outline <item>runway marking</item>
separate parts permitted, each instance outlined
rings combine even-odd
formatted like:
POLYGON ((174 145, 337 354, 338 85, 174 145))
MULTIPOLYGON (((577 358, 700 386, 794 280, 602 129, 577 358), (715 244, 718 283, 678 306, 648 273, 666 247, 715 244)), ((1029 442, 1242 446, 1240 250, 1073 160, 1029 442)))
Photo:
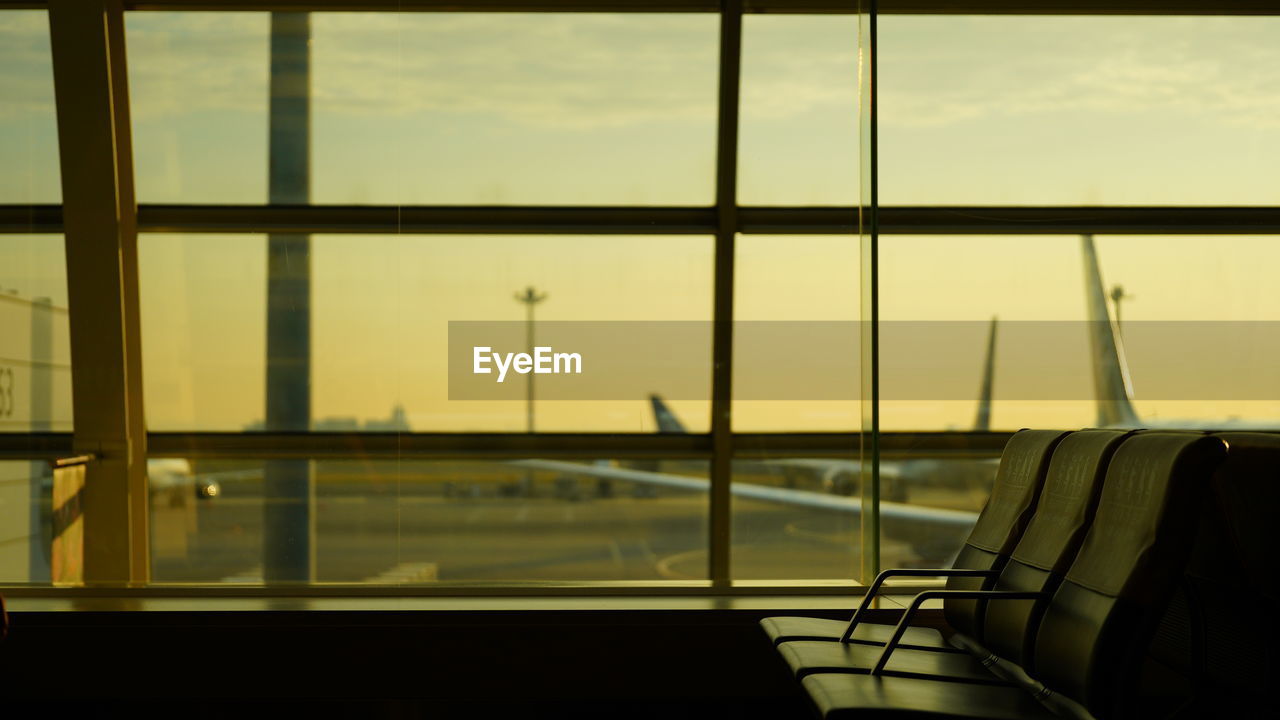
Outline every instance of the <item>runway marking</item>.
POLYGON ((236 574, 225 576, 219 582, 235 584, 264 584, 264 574, 263 567, 259 565, 236 574))
POLYGON ((329 503, 337 505, 344 505, 365 504, 368 502, 368 498, 364 496, 339 496, 337 497, 329 497, 318 499, 319 502, 329 503))
POLYGON ((418 562, 414 563, 405 562, 396 565, 381 573, 365 578, 363 582, 373 584, 410 584, 434 582, 438 580, 438 564, 433 562, 418 562))

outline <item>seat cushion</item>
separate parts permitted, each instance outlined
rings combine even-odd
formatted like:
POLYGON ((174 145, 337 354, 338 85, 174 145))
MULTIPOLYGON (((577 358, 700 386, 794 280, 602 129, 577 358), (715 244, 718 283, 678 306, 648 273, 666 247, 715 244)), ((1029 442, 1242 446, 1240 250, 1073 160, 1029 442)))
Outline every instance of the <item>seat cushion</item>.
MULTIPOLYGON (((848 625, 848 621, 801 617, 770 617, 762 620, 761 625, 775 644, 797 640, 824 641, 838 641, 848 625)), ((907 629, 900 643, 900 647, 953 652, 959 652, 945 641, 941 633, 934 628, 912 627, 907 629)), ((861 644, 883 645, 893 634, 894 626, 874 623, 860 623, 856 629, 852 641, 861 644)))
POLYGON ((854 718, 861 720, 884 717, 899 720, 919 718, 980 718, 994 720, 1039 720, 1057 717, 1042 706, 1028 693, 1020 688, 983 685, 905 677, 844 674, 813 674, 804 678, 802 683, 820 716, 827 719, 854 718))
MULTIPOLYGON (((855 673, 868 673, 880 657, 883 648, 878 646, 819 641, 793 641, 777 645, 778 649, 796 676, 801 677, 811 674, 832 672, 855 673)), ((1005 685, 1009 683, 992 673, 981 661, 966 653, 940 653, 935 651, 898 648, 894 651, 885 670, 887 674, 939 678, 967 682, 1005 685)))

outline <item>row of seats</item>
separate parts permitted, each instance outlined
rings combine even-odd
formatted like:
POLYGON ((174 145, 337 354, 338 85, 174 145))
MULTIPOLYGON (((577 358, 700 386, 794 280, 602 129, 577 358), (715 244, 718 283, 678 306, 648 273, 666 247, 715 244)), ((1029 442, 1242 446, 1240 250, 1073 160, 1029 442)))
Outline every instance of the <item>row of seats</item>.
POLYGON ((888 570, 877 577, 849 622, 797 617, 766 618, 761 624, 821 717, 1090 718, 1101 720, 1186 715, 1197 718, 1215 703, 1212 694, 1232 683, 1215 683, 1205 658, 1207 616, 1187 610, 1213 583, 1188 591, 1188 565, 1222 565, 1223 555, 1240 555, 1241 538, 1231 539, 1232 519, 1222 519, 1242 487, 1280 482, 1280 437, 1262 434, 1088 430, 1072 432, 1025 430, 1015 434, 1005 448, 989 500, 951 569, 888 570), (920 593, 895 626, 866 622, 864 612, 889 577, 946 576, 946 589, 920 593), (950 634, 910 624, 924 602, 941 599, 950 634), (1164 685, 1151 679, 1154 656, 1165 670, 1164 685))

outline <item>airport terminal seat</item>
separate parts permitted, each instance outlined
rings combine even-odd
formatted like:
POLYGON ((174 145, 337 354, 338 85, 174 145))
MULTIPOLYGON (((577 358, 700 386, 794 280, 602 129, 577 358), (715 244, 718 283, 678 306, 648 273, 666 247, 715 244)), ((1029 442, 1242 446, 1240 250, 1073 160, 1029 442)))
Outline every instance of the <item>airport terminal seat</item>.
MULTIPOLYGON (((968 653, 941 653, 931 650, 905 648, 895 650, 884 671, 888 674, 947 678, 981 683, 1007 684, 1011 681, 993 674, 986 669, 992 656, 1000 656, 1031 670, 1031 648, 1038 622, 1048 600, 1071 565, 1091 523, 1107 467, 1115 451, 1130 433, 1117 430, 1087 430, 1068 434, 1055 448, 1033 517, 994 584, 994 592, 1030 595, 1025 599, 1008 598, 986 603, 983 640, 959 631, 948 642, 968 653)), ((797 678, 820 672, 868 673, 882 654, 879 646, 813 641, 787 641, 776 646, 797 678)))
MULTIPOLYGON (((891 577, 911 576, 922 577, 948 576, 947 589, 985 589, 994 580, 1021 536, 1033 512, 1053 450, 1066 433, 1061 431, 1021 430, 1013 435, 1004 449, 989 499, 950 569, 897 569, 883 571, 877 576, 850 621, 800 617, 769 617, 760 623, 774 644, 792 641, 840 641, 881 646, 894 631, 891 625, 863 622, 863 611, 870 606, 885 581, 891 577)), ((950 627, 980 637, 980 605, 975 601, 958 600, 944 604, 945 617, 950 627)), ((915 627, 908 630, 903 638, 903 647, 954 650, 939 631, 933 628, 915 627)))
POLYGON ((1280 507, 1280 435, 1254 432, 1228 432, 1215 434, 1229 444, 1228 458, 1213 480, 1214 502, 1203 514, 1193 553, 1177 596, 1162 620, 1144 670, 1144 689, 1152 705, 1181 711, 1183 717, 1210 718, 1244 718, 1267 704, 1265 697, 1280 680, 1280 625, 1275 617, 1280 605, 1275 579, 1280 573, 1280 556, 1276 552, 1278 534, 1274 523, 1275 508, 1280 507))
POLYGON ((819 673, 806 676, 801 683, 823 718, 1035 718, 1070 717, 1109 720, 1145 716, 1138 704, 1138 676, 1159 620, 1185 569, 1211 475, 1226 457, 1226 444, 1218 438, 1182 433, 1141 433, 1125 440, 1116 451, 1105 477, 1095 518, 1072 565, 1045 608, 1031 651, 1035 676, 1010 671, 1019 669, 1005 659, 993 663, 993 671, 1017 682, 1016 687, 880 674, 819 673))

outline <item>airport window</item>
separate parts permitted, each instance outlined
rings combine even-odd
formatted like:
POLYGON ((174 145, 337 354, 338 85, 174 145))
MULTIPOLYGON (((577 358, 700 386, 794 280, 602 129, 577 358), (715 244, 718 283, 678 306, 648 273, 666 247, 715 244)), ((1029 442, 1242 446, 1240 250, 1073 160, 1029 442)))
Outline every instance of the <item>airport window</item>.
MULTIPOLYGON (((61 194, 48 20, 44 10, 0 9, 0 204, 13 212, 13 222, 0 236, 0 434, 67 433, 74 429, 71 402, 67 280, 63 236, 39 231, 37 204, 59 203, 61 194)), ((49 509, 43 499, 49 492, 52 472, 44 459, 16 459, 0 456, 0 583, 46 582, 49 576, 29 569, 44 562, 40 529, 49 509)))
MULTIPOLYGON (((311 237, 311 430, 325 432, 525 432, 527 419, 523 393, 509 400, 450 399, 449 358, 438 350, 448 344, 450 321, 523 321, 527 308, 513 296, 531 282, 545 299, 535 307, 538 322, 659 322, 699 324, 702 367, 710 363, 711 239, 695 236, 473 236, 403 235, 316 235, 311 237)), ((140 282, 148 426, 156 430, 241 432, 275 430, 263 418, 267 364, 267 237, 259 235, 142 235, 140 282)), ((588 402, 548 397, 535 401, 537 429, 543 432, 654 432, 654 416, 645 394, 632 399, 610 396, 588 402)), ((709 385, 700 397, 670 397, 659 376, 648 392, 669 396, 688 432, 707 432, 709 385)))
POLYGON ((127 504, 88 493, 86 511, 110 518, 95 528, 129 549, 112 557, 90 546, 83 582, 210 586, 300 584, 427 594, 499 584, 514 593, 583 592, 621 583, 619 592, 734 593, 749 585, 846 592, 881 566, 945 566, 985 502, 1002 443, 1019 427, 1218 424, 1280 429, 1280 382, 1273 367, 1280 298, 1265 272, 1277 264, 1278 199, 1268 173, 1278 160, 1275 17, 1145 15, 1011 14, 1009 4, 921 2, 902 15, 882 1, 875 41, 876 115, 870 102, 870 4, 793 0, 546 3, 407 3, 407 9, 316 0, 305 12, 273 12, 270 3, 128 2, 96 18, 0 0, 0 506, 11 537, 0 538, 0 583, 50 585, 48 459, 87 454, 94 472, 129 490, 127 504), (589 400, 554 394, 554 379, 517 374, 511 395, 454 395, 454 325, 488 321, 551 338, 558 323, 625 326, 628 340, 685 373, 589 400), (1098 344, 1112 342, 1124 395, 1102 396, 1098 344), (72 350, 102 371, 71 374, 72 350), (87 158, 75 176, 60 173, 70 156, 87 158))
POLYGON ((738 325, 735 335, 733 429, 744 432, 856 432, 861 426, 857 323, 861 320, 858 269, 860 247, 857 235, 740 235, 736 241, 735 314, 738 325), (790 398, 769 398, 760 390, 792 382, 803 367, 813 367, 798 356, 789 364, 781 355, 789 354, 811 358, 839 358, 833 365, 834 377, 822 377, 823 382, 841 383, 822 399, 793 392, 790 398))
POLYGON ((859 125, 848 120, 857 113, 858 87, 858 20, 853 16, 766 15, 744 16, 743 27, 739 178, 739 201, 747 205, 780 206, 850 206, 858 204, 860 187, 859 162, 859 125))
POLYGON ((1094 271, 1084 248, 1088 244, 1096 255, 1098 277, 1118 324, 1136 396, 1135 413, 1154 421, 1187 417, 1264 424, 1276 416, 1276 377, 1270 358, 1275 338, 1272 324, 1280 312, 1280 292, 1256 275, 1280 262, 1280 246, 1269 236, 1023 235, 975 237, 894 235, 883 238, 881 246, 882 427, 891 430, 955 430, 974 426, 974 406, 986 362, 991 362, 995 381, 989 429, 1012 430, 1022 427, 1086 426, 1096 421, 1089 334, 1088 280, 1094 271), (994 358, 988 358, 987 341, 995 330, 994 358))
POLYGON ((1272 205, 1278 199, 1268 174, 1280 159, 1280 130, 1274 121, 1277 98, 1272 90, 1280 79, 1280 53, 1272 39, 1280 32, 1280 17, 1020 16, 886 15, 880 23, 880 200, 887 205, 1272 205))
MULTIPOLYGON (((707 462, 660 459, 630 462, 596 459, 567 461, 532 459, 506 461, 320 460, 307 464, 315 486, 314 582, 381 585, 450 583, 614 581, 668 582, 706 579, 707 462), (626 479, 633 472, 661 473, 674 481, 667 487, 640 486, 626 479)), ((153 462, 151 507, 153 579, 159 583, 258 584, 271 580, 272 559, 264 555, 267 462, 259 460, 172 458, 153 462), (202 491, 216 493, 216 502, 201 506, 188 500, 183 479, 194 473, 203 482, 202 491)))
POLYGON ((56 127, 53 97, 53 82, 47 16, 43 10, 8 10, 0 8, 0 101, 0 167, 5 169, 0 178, 0 204, 58 203, 61 195, 56 127))
MULTIPOLYGON (((465 205, 707 205, 713 200, 717 21, 714 15, 558 13, 316 13, 310 17, 311 198, 315 203, 465 205)), ((128 36, 138 167, 138 195, 141 202, 256 203, 266 202, 270 15, 259 13, 141 13, 129 15, 128 36), (211 67, 208 57, 226 59, 211 67)))

